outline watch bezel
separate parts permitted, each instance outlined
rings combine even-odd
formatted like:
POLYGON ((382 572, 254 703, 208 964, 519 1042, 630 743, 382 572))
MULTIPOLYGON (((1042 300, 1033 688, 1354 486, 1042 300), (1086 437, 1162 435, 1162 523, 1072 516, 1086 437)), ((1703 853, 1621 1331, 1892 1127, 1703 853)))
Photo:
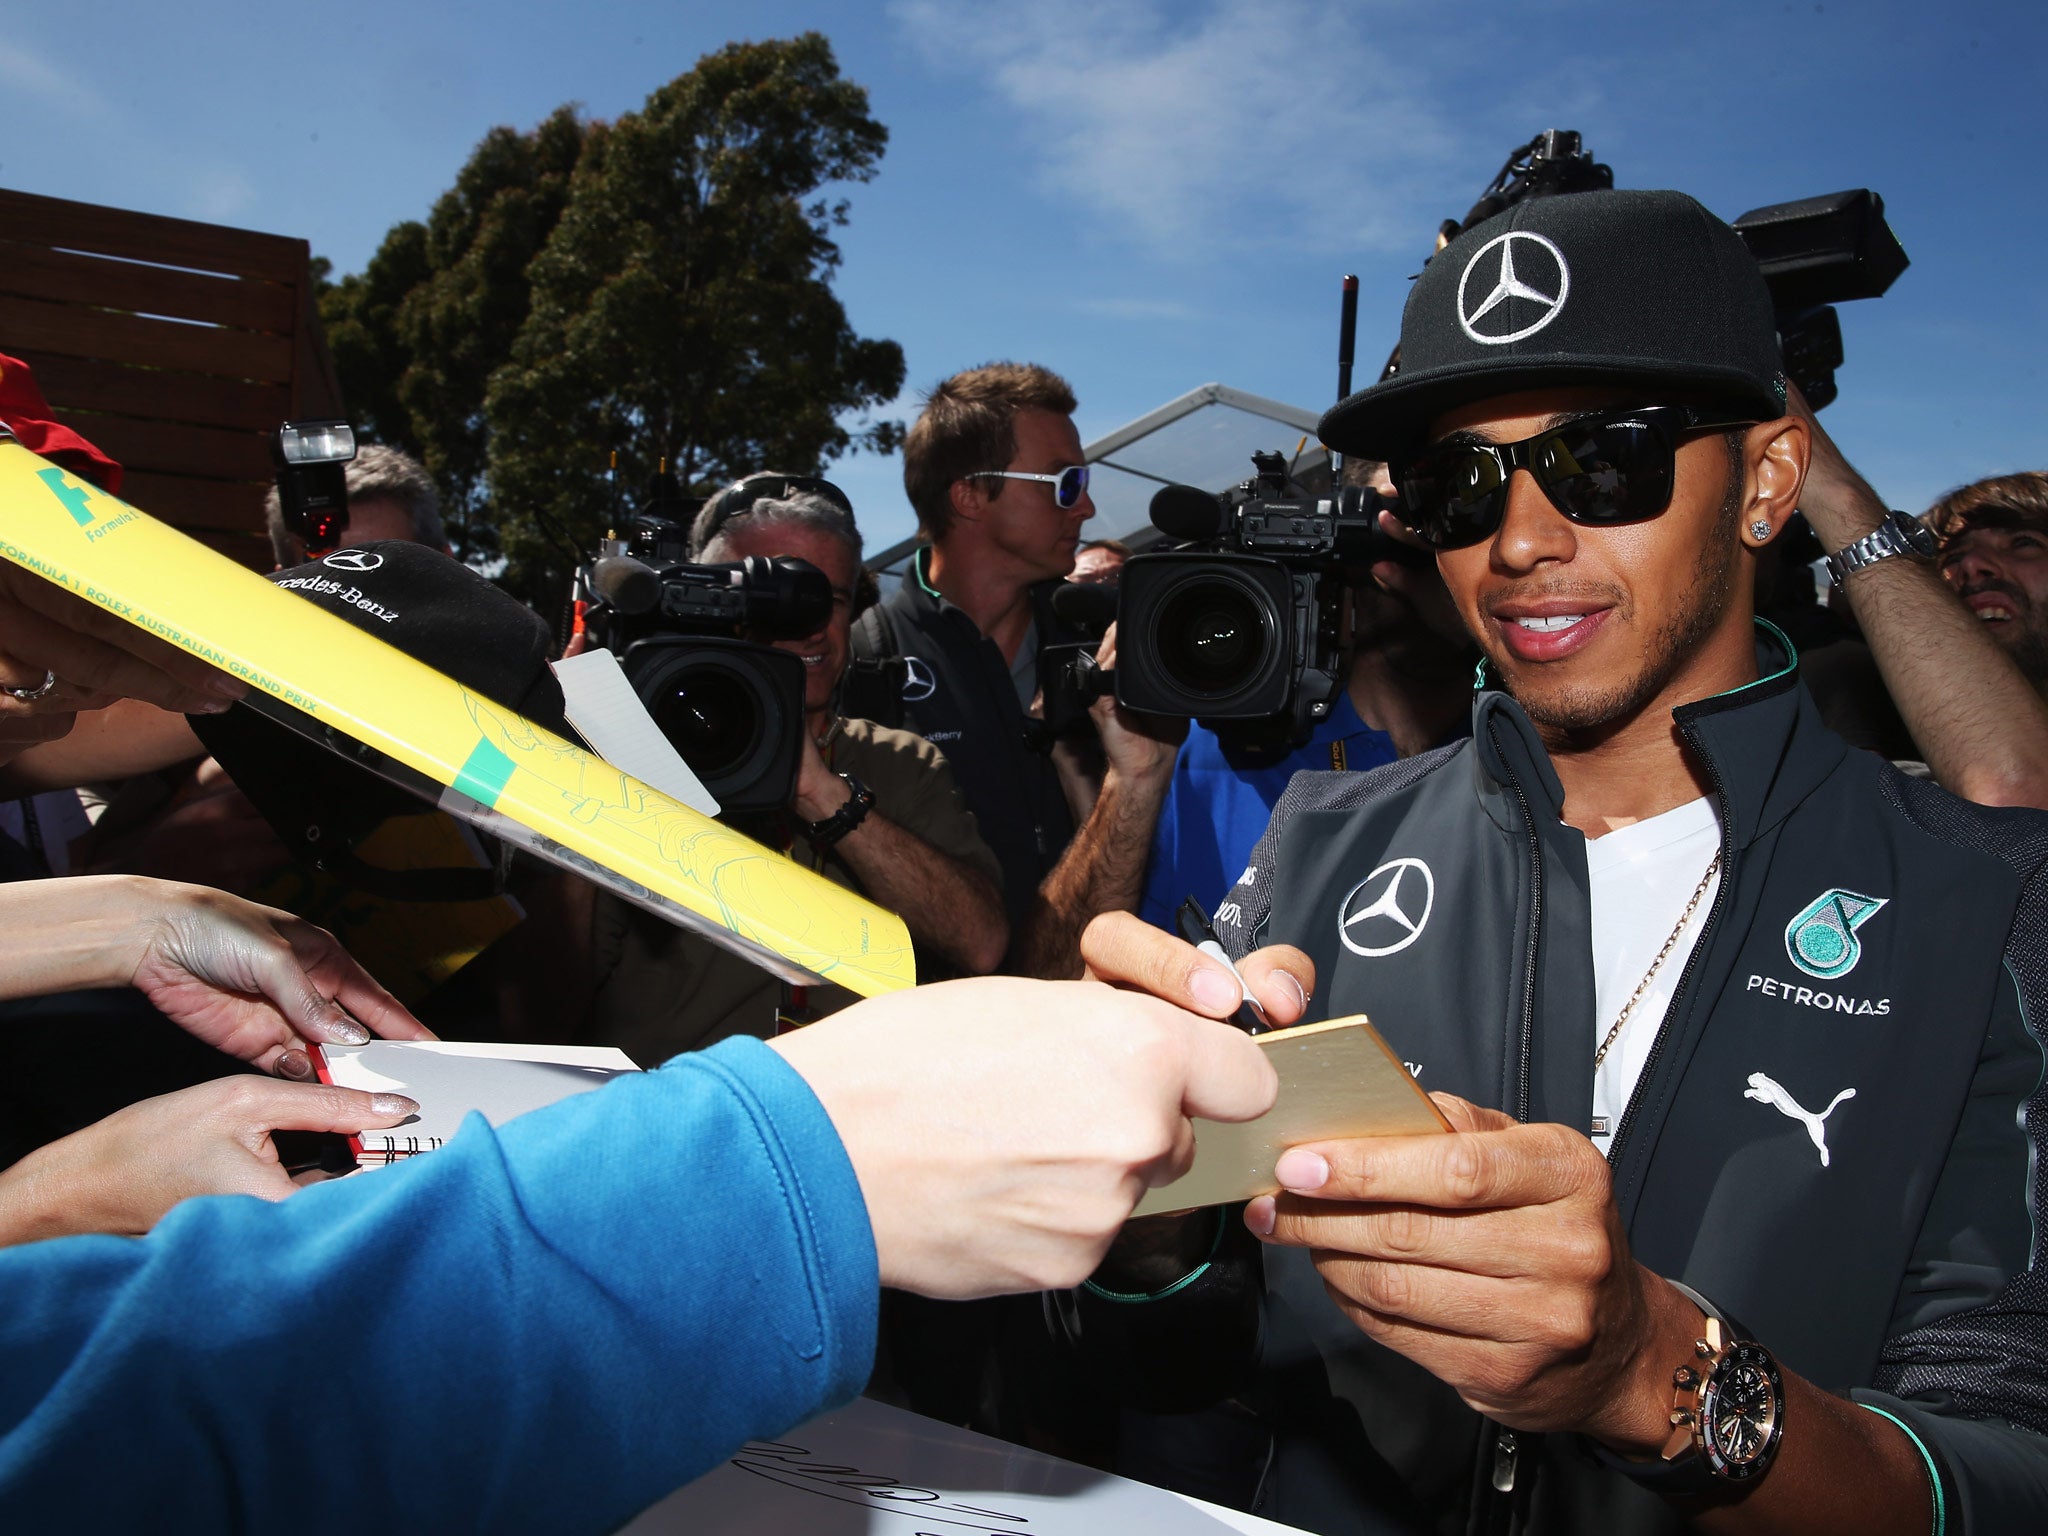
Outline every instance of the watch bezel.
POLYGON ((1700 1383, 1694 1417, 1694 1441, 1707 1469, 1720 1482, 1739 1485, 1755 1481, 1771 1467, 1783 1432, 1784 1406, 1782 1373, 1770 1351, 1753 1340, 1737 1337, 1723 1350, 1700 1383), (1722 1410, 1722 1399, 1738 1381, 1751 1379, 1763 1386, 1767 1399, 1760 1442, 1745 1456, 1728 1446, 1733 1420, 1748 1416, 1722 1410))

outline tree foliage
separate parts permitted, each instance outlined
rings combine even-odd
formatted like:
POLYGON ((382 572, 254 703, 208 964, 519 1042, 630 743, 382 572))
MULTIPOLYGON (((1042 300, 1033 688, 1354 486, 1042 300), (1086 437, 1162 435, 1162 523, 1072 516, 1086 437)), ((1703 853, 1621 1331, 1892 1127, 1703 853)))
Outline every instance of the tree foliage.
MULTIPOLYGON (((827 40, 809 33, 792 41, 729 45, 656 93, 585 152, 560 221, 529 270, 533 303, 506 365, 493 376, 487 407, 494 428, 490 464, 507 552, 516 565, 551 563, 537 516, 583 544, 616 518, 601 468, 616 448, 629 483, 638 483, 663 461, 685 486, 702 491, 757 467, 812 471, 856 444, 841 417, 892 399, 904 380, 899 346, 855 336, 829 283, 841 255, 829 232, 846 221, 846 204, 819 196, 828 184, 870 180, 887 139, 861 88, 840 78, 827 40)), ((867 445, 893 448, 901 430, 887 422, 864 433, 867 445)))
POLYGON ((485 138, 428 220, 395 226, 364 271, 332 286, 321 306, 351 412, 364 434, 420 455, 442 488, 462 554, 503 547, 512 586, 532 596, 558 590, 569 560, 551 529, 581 549, 617 519, 607 461, 617 451, 621 486, 636 487, 662 463, 698 493, 756 467, 812 472, 854 447, 894 448, 902 428, 886 420, 854 432, 844 421, 894 398, 904 379, 900 347, 855 335, 830 284, 841 257, 831 232, 846 222, 847 205, 828 189, 872 178, 887 140, 860 87, 841 78, 828 41, 814 32, 788 41, 730 44, 611 124, 588 122, 565 106, 528 134, 499 128, 485 138))
POLYGON ((425 223, 410 220, 393 227, 364 271, 331 286, 322 296, 322 313, 351 417, 366 438, 396 446, 423 459, 441 491, 452 536, 460 553, 474 557, 495 549, 487 474, 489 423, 483 406, 491 373, 504 363, 529 312, 526 269, 545 243, 567 201, 570 178, 587 142, 604 131, 564 106, 528 134, 500 127, 487 134, 425 223))

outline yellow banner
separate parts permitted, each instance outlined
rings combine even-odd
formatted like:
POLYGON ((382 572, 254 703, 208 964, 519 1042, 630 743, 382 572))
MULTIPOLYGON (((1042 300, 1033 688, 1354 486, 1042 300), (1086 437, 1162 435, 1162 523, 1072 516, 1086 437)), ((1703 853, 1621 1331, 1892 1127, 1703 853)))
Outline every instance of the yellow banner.
POLYGON ((663 795, 547 731, 4 438, 0 438, 0 555, 248 682, 253 689, 447 787, 440 806, 594 879, 794 981, 828 980, 868 997, 913 984, 914 968, 909 937, 900 919, 788 859, 663 795))

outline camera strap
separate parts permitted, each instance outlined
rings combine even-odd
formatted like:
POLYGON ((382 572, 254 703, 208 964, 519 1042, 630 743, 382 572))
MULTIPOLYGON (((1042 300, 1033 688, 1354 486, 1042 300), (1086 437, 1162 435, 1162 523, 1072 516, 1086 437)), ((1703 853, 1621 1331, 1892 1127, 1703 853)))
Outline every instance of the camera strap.
POLYGON ((878 602, 865 609, 854 622, 852 637, 853 658, 839 684, 836 713, 847 717, 866 719, 894 729, 904 729, 903 691, 908 679, 908 666, 901 653, 894 624, 884 605, 878 602))

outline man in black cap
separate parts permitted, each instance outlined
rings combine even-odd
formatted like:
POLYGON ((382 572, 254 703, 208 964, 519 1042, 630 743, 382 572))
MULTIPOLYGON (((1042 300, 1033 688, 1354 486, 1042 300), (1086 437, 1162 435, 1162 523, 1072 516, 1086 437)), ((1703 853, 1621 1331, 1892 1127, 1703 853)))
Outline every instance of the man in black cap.
MULTIPOLYGON (((1799 503, 1811 434, 1787 405, 1768 292, 1733 231, 1678 193, 1600 192, 1528 201, 1459 237, 1430 263, 1406 305, 1399 375, 1338 404, 1321 425, 1332 447, 1392 461, 1407 522, 1429 545, 1486 663, 1471 742, 1364 774, 1301 775, 1282 800, 1219 926, 1235 954, 1278 944, 1322 1017, 1366 1012, 1456 1127, 1451 1135, 1326 1143, 1284 1156, 1279 1197, 1137 1228, 1065 1314, 1154 1410, 1235 1399, 1237 1444, 1262 1513, 1319 1531, 1844 1530, 2040 1529, 2048 1519, 2048 1258, 2042 1246, 2043 1051, 2048 819, 1972 806, 1848 747, 1820 724, 1781 635, 1751 619, 1751 569, 1799 503)), ((1841 555, 1849 585, 1934 580, 1916 523, 1896 514, 1841 555)), ((1138 924, 1105 920, 1089 942, 1136 974, 1176 975, 1191 956, 1138 924)))

